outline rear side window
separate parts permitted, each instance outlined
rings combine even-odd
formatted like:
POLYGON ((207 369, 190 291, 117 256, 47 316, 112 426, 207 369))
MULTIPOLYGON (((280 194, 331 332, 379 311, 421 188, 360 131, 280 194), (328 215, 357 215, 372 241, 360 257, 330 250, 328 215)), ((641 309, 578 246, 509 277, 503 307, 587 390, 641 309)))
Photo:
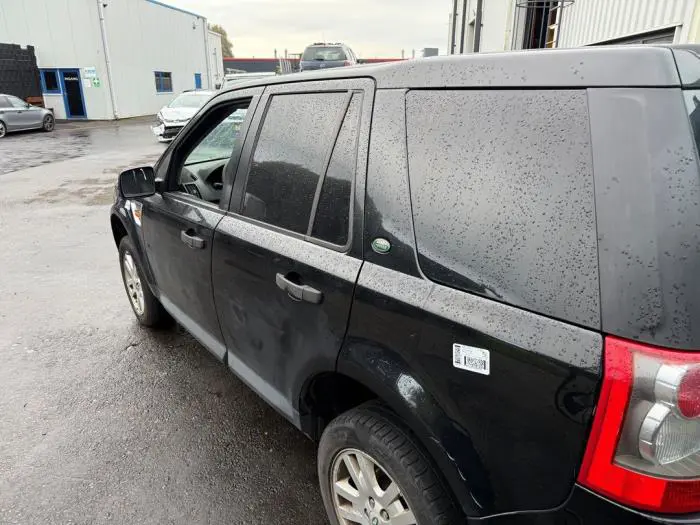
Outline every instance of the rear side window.
POLYGON ((7 108, 12 107, 8 99, 4 96, 0 96, 0 108, 7 108))
POLYGON ((409 171, 419 263, 427 276, 435 281, 548 315, 591 327, 600 327, 600 316, 592 159, 586 94, 583 90, 535 91, 453 91, 412 91, 407 96, 407 120, 409 171))
POLYGON ((242 214, 247 216, 296 233, 306 234, 318 185, 324 172, 330 150, 333 144, 341 112, 346 108, 347 92, 329 92, 325 93, 275 95, 271 98, 254 151, 245 191, 242 214))

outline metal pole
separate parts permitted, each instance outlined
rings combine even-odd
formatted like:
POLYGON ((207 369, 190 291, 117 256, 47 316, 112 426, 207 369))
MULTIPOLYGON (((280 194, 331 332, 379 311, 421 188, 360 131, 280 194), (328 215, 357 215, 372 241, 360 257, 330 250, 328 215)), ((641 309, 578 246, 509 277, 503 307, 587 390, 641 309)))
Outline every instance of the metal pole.
POLYGON ((206 19, 201 19, 203 27, 204 38, 205 52, 205 66, 207 69, 207 85, 210 90, 214 88, 212 80, 211 61, 209 47, 209 34, 208 23, 206 19))
POLYGON ((559 9, 557 25, 557 33, 554 46, 555 48, 559 48, 559 42, 560 34, 562 29, 562 25, 564 10, 564 0, 559 1, 559 9))
POLYGON ((450 48, 447 54, 454 54, 455 48, 456 26, 457 12, 458 4, 458 0, 454 0, 453 5, 451 25, 452 28, 451 33, 451 37, 450 48))
POLYGON ((474 53, 479 52, 480 48, 480 43, 481 29, 483 13, 483 0, 477 0, 477 3, 475 17, 474 43, 474 53))
POLYGON ((462 14, 461 27, 460 50, 460 54, 464 54, 464 46, 466 34, 465 33, 466 27, 467 5, 467 0, 462 0, 462 14))
POLYGON ((100 29, 104 55, 107 75, 108 90, 114 118, 118 120, 119 116, 113 84, 113 78, 107 35, 106 26, 103 8, 104 10, 103 0, 97 0, 97 4, 100 23, 100 29))

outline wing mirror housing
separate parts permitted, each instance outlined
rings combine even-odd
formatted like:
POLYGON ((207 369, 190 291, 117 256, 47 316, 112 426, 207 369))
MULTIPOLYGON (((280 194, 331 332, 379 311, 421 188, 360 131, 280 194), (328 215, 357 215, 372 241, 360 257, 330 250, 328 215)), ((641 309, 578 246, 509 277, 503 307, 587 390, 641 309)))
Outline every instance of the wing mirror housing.
POLYGON ((119 175, 119 188, 120 192, 124 198, 134 198, 151 196, 156 193, 157 187, 155 177, 155 173, 152 167, 148 166, 126 170, 119 175))

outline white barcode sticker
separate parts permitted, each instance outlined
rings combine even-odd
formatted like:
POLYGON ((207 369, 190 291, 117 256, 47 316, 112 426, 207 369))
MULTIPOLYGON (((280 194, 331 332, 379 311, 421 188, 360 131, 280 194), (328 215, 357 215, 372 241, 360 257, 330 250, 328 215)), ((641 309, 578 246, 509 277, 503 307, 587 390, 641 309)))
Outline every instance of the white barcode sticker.
POLYGON ((490 353, 488 350, 455 343, 453 346, 453 363, 454 367, 485 375, 490 375, 490 353))

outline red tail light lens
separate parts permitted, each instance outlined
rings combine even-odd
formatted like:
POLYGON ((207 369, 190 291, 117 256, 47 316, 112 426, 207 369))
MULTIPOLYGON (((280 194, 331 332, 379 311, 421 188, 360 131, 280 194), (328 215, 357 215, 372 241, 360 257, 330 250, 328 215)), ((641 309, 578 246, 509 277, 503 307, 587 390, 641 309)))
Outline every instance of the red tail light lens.
POLYGON ((344 66, 348 66, 352 65, 351 62, 346 60, 345 62, 344 60, 344 66))
POLYGON ((696 418, 700 417, 700 367, 696 367, 686 372, 679 385, 678 402, 678 406, 682 415, 687 418, 696 418))
POLYGON ((594 422, 579 478, 581 484, 605 496, 635 508, 664 513, 682 513, 700 511, 700 353, 669 351, 608 336, 605 342, 605 370, 603 384, 594 422))

